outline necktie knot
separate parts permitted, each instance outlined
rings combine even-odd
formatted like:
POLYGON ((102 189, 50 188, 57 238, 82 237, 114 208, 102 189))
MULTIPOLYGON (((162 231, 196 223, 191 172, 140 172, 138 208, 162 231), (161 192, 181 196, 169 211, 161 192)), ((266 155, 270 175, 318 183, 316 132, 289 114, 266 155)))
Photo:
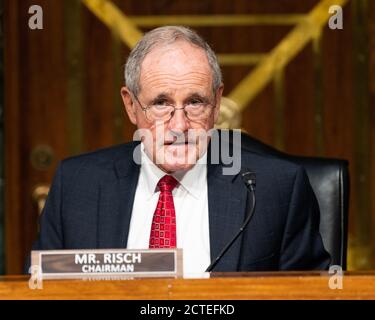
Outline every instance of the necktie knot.
POLYGON ((159 188, 161 192, 163 192, 167 191, 172 192, 178 183, 178 182, 174 177, 169 175, 166 175, 160 179, 157 185, 159 188))

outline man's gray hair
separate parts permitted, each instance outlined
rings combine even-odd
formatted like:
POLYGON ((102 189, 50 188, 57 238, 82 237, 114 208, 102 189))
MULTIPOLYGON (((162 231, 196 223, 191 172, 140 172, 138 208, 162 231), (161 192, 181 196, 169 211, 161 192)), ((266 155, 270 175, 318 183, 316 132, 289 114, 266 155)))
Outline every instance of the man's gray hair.
POLYGON ((211 68, 212 72, 213 81, 212 85, 214 93, 215 93, 222 83, 222 76, 219 64, 215 54, 206 41, 195 32, 187 27, 179 26, 164 26, 152 30, 144 35, 132 50, 127 60, 125 67, 125 83, 128 88, 133 94, 138 95, 140 91, 140 76, 142 63, 148 53, 157 46, 170 45, 178 40, 182 40, 203 49, 207 56, 208 62, 211 68))

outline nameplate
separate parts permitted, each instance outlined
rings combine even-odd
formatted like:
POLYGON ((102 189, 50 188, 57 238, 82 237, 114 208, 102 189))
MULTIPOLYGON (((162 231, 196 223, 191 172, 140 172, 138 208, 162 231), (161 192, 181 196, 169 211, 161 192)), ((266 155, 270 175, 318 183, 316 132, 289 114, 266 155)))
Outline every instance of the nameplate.
POLYGON ((119 278, 150 277, 183 277, 182 258, 182 249, 161 249, 139 250, 107 249, 95 249, 93 250, 59 250, 31 251, 31 257, 32 273, 38 272, 39 276, 45 279, 55 279, 100 278, 104 279, 119 278))

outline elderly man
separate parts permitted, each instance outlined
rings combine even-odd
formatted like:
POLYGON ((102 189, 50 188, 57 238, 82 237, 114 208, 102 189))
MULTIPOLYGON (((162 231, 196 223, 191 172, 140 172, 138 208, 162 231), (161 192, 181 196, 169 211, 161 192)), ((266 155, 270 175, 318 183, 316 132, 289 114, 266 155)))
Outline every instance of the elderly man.
MULTIPOLYGON (((184 271, 188 273, 203 272, 240 229, 250 209, 251 198, 239 172, 229 175, 223 173, 223 162, 213 163, 210 153, 213 142, 206 133, 213 127, 218 117, 223 86, 220 69, 215 54, 204 40, 189 28, 170 26, 155 29, 145 35, 131 52, 125 68, 126 85, 121 90, 124 106, 131 121, 141 131, 142 141, 125 144, 64 160, 58 168, 41 218, 40 235, 33 249, 114 248, 183 248, 184 271)), ((306 175, 303 169, 291 163, 241 151, 234 156, 241 157, 241 169, 249 168, 256 173, 256 208, 247 227, 214 266, 213 271, 293 270, 328 269, 330 259, 323 246, 319 230, 319 209, 306 175)))

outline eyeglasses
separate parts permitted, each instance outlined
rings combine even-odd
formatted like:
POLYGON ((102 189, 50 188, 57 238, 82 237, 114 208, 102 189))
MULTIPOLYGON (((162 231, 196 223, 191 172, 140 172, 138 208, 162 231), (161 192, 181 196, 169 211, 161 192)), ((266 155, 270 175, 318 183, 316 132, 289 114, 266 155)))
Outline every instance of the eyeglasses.
POLYGON ((209 119, 211 115, 213 110, 216 106, 204 101, 199 100, 198 98, 194 98, 181 108, 178 108, 174 105, 169 103, 165 100, 156 101, 152 104, 147 106, 143 106, 140 102, 137 96, 133 94, 135 99, 145 113, 146 119, 151 122, 161 121, 166 122, 170 121, 174 115, 176 110, 183 110, 187 119, 193 122, 203 122, 209 119))

